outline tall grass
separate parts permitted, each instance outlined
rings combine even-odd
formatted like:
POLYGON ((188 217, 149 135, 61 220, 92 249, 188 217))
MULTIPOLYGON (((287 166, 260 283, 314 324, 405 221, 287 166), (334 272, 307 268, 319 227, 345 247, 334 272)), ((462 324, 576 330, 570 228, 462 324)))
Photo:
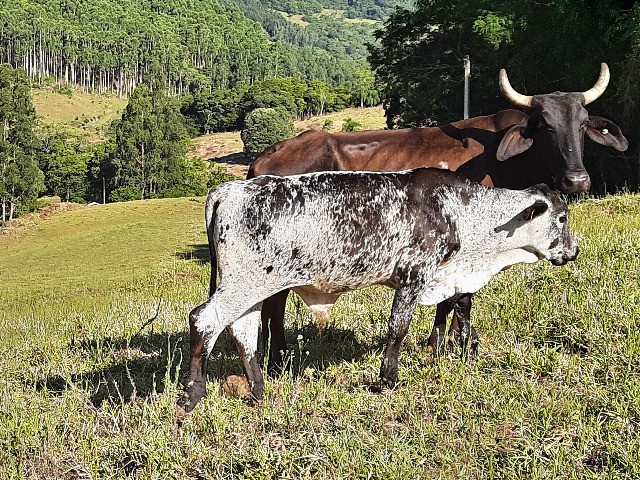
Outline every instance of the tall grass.
POLYGON ((0 238, 0 478, 68 479, 93 478, 378 478, 565 478, 640 478, 640 285, 640 198, 629 194, 572 204, 571 224, 580 235, 581 254, 576 262, 561 268, 541 263, 513 268, 496 277, 475 299, 472 321, 481 335, 480 356, 463 364, 456 351, 436 360, 425 347, 435 309, 419 308, 401 355, 400 386, 376 395, 367 387, 377 377, 392 292, 380 286, 342 297, 334 309, 332 321, 320 338, 310 314, 294 297, 287 307, 287 335, 293 353, 290 372, 267 382, 265 401, 260 405, 221 395, 217 380, 242 371, 232 347, 222 338, 211 355, 209 394, 178 429, 173 405, 184 381, 188 354, 186 313, 205 298, 209 275, 201 200, 177 199, 125 203, 78 210, 57 215, 18 235, 0 238))

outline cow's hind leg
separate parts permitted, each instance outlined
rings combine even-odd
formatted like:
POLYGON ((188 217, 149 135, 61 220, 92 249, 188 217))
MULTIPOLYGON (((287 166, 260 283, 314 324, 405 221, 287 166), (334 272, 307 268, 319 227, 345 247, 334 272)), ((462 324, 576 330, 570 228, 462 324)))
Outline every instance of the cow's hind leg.
POLYGON ((455 303, 453 309, 453 315, 451 329, 451 338, 457 338, 461 351, 461 355, 464 359, 470 351, 472 356, 477 355, 478 345, 478 336, 476 330, 471 326, 470 319, 473 294, 464 294, 459 297, 455 303))
POLYGON ((444 353, 444 348, 446 344, 446 328, 447 316, 451 310, 451 306, 449 300, 445 300, 437 305, 435 320, 427 345, 427 347, 438 355, 444 353))
POLYGON ((216 293, 205 302, 194 309, 189 313, 190 333, 190 357, 189 378, 183 395, 178 401, 177 406, 185 412, 190 412, 206 393, 206 368, 207 358, 215 342, 222 331, 226 327, 238 319, 263 299, 248 296, 247 292, 239 289, 235 291, 227 291, 220 287, 216 293))
POLYGON ((257 304, 248 312, 235 322, 227 327, 227 331, 234 342, 239 353, 252 395, 257 400, 262 400, 264 392, 264 378, 257 357, 258 328, 261 304, 257 304))

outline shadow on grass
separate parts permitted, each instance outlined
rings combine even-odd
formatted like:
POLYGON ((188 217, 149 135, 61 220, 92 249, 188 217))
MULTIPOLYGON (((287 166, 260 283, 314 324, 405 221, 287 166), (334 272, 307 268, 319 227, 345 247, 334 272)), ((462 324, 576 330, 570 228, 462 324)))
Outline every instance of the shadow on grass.
POLYGON ((251 157, 241 152, 238 152, 219 157, 212 157, 207 160, 212 161, 218 164, 224 164, 246 166, 250 166, 253 161, 251 157))
POLYGON ((208 244, 190 244, 186 250, 180 252, 176 252, 175 256, 179 259, 189 261, 193 261, 200 265, 209 264, 211 259, 208 244))
MULTIPOLYGON (((91 401, 96 408, 107 402, 116 405, 139 399, 148 399, 165 391, 167 382, 186 382, 189 354, 188 333, 166 333, 140 334, 129 339, 108 337, 95 340, 85 339, 71 343, 68 348, 70 355, 79 358, 91 358, 107 366, 80 373, 73 373, 69 376, 52 375, 37 382, 35 386, 39 391, 46 390, 52 395, 59 395, 72 388, 79 388, 90 393, 91 401)), ((351 330, 327 328, 321 337, 317 337, 317 330, 308 325, 303 331, 304 343, 298 344, 295 339, 299 330, 287 332, 288 344, 294 347, 288 351, 294 355, 289 366, 294 377, 301 373, 300 367, 324 370, 331 364, 359 359, 376 347, 359 343, 351 330)), ((213 382, 231 375, 243 374, 242 366, 232 343, 224 332, 217 341, 208 363, 208 378, 213 382)))

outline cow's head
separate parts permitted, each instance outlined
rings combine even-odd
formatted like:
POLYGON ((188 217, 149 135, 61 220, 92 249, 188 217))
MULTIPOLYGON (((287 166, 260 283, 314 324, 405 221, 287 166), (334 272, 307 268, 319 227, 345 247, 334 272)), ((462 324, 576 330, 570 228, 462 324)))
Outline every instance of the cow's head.
MULTIPOLYGON (((532 204, 526 208, 512 221, 522 239, 524 249, 534 254, 541 260, 547 260, 556 266, 563 265, 577 258, 579 251, 577 241, 569 230, 568 221, 569 212, 566 204, 545 184, 540 184, 529 188, 525 190, 531 197, 532 204)), ((496 232, 503 228, 499 227, 496 232)))
POLYGON ((600 77, 594 86, 587 91, 570 93, 560 92, 531 96, 520 94, 511 87, 505 69, 500 70, 500 88, 507 99, 516 105, 525 108, 529 116, 528 123, 512 126, 506 133, 498 149, 497 159, 503 161, 532 147, 538 157, 545 160, 552 176, 552 187, 561 192, 568 194, 586 191, 591 187, 591 180, 583 164, 584 142, 585 132, 592 141, 623 151, 628 148, 628 142, 617 125, 605 118, 589 115, 585 107, 602 95, 608 84, 610 76, 608 66, 602 62, 600 77))

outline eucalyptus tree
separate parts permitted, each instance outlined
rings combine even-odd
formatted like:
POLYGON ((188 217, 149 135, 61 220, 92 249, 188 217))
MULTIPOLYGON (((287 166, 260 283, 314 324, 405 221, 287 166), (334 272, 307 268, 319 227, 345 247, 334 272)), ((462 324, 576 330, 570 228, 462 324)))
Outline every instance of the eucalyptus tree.
POLYGON ((44 176, 38 165, 37 158, 37 140, 34 133, 36 119, 35 112, 31 99, 27 76, 24 71, 12 67, 8 65, 0 65, 0 205, 2 222, 12 219, 16 214, 34 207, 38 194, 44 190, 44 176))

